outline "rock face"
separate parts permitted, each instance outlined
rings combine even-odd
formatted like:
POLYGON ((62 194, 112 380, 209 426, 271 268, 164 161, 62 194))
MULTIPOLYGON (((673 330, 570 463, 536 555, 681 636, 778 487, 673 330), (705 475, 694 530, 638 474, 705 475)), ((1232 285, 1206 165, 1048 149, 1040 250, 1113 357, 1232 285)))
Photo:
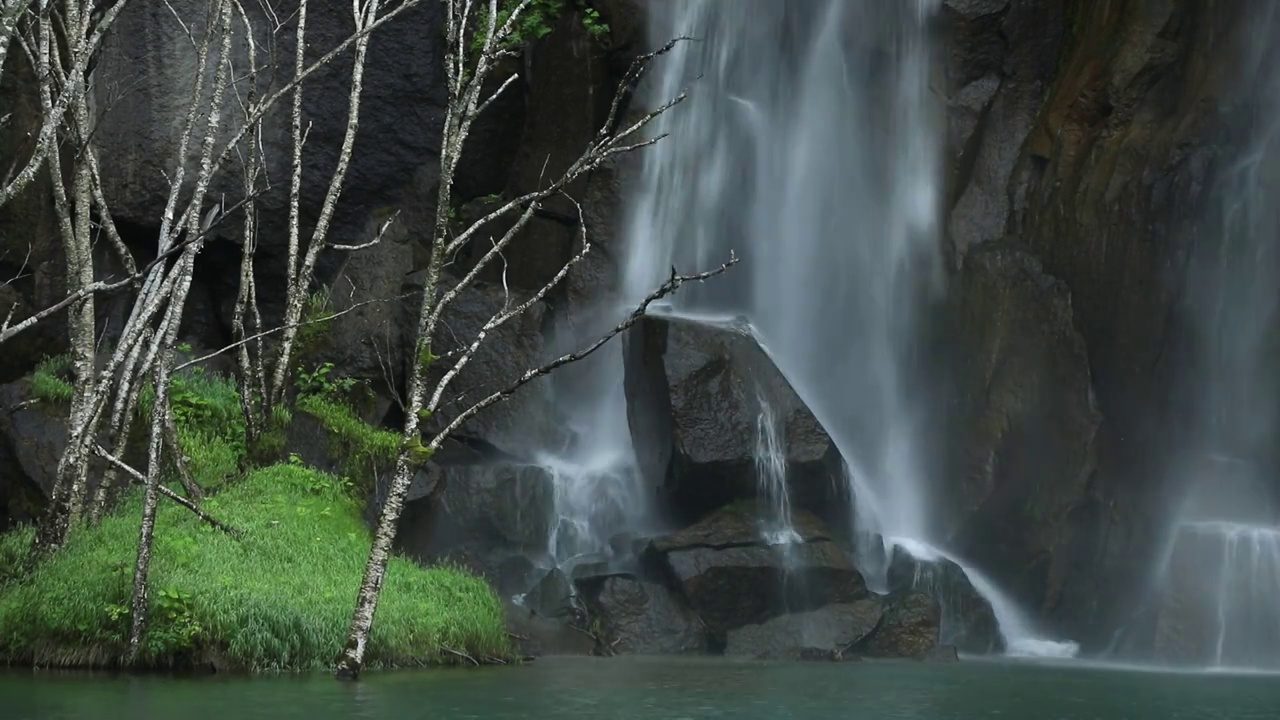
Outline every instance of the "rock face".
POLYGON ((959 402, 952 435, 957 457, 950 466, 961 469, 937 506, 947 508, 943 526, 951 538, 950 547, 993 576, 1004 590, 1013 592, 1030 608, 1042 603, 1048 569, 1059 561, 1070 534, 1070 513, 1083 497, 1095 465, 1095 439, 1102 419, 1094 401, 1086 346, 1073 324, 1072 298, 1064 283, 1047 276, 1033 256, 1015 247, 987 242, 969 249, 960 272, 953 347, 960 348, 953 372, 959 402))
MULTIPOLYGON (((438 410, 426 424, 427 431, 439 431, 458 414, 489 394, 508 387, 528 369, 535 368, 543 362, 543 338, 541 331, 546 306, 536 303, 524 313, 489 333, 489 339, 478 348, 465 367, 451 383, 438 410)), ((560 438, 544 383, 533 382, 520 389, 512 398, 477 415, 463 426, 458 435, 478 439, 509 454, 526 455, 529 451, 553 446, 560 438)), ((443 358, 433 364, 429 374, 430 382, 435 383, 445 375, 493 315, 504 307, 504 293, 501 285, 478 284, 461 292, 450 306, 433 343, 433 353, 443 358)), ((411 294, 398 318, 402 347, 412 348, 421 294, 420 272, 408 279, 404 290, 411 294)), ((406 366, 416 359, 405 357, 406 366)))
MULTIPOLYGON (((1026 261, 1009 256, 1010 249, 1030 255, 1039 267, 1042 304, 1069 291, 1070 309, 1022 322, 1035 326, 1051 373, 1039 390, 1071 401, 1067 425, 1014 416, 1007 434, 1058 446, 1037 451, 1072 459, 1035 488, 1002 489, 979 501, 989 506, 954 531, 965 552, 1063 633, 1100 649, 1132 610, 1158 550, 1168 491, 1164 461, 1179 420, 1170 400, 1186 335, 1180 308, 1185 290, 1184 266, 1218 165, 1230 152, 1232 125, 1256 78, 1240 68, 1244 28, 1257 23, 1248 4, 1212 9, 1194 2, 1059 2, 1055 0, 946 1, 941 9, 948 134, 948 248, 960 278, 957 303, 988 304, 993 286, 1022 283, 1030 290, 1026 261), (1086 367, 1098 412, 1107 420, 1094 431, 1095 469, 1081 478, 1080 450, 1090 435, 1079 391, 1086 367), (969 554, 983 546, 994 548, 985 558, 969 554), (991 254, 990 242, 1008 248, 991 254)), ((1014 464, 1026 463, 980 437, 967 449, 969 473, 952 488, 967 487, 1001 470, 979 471, 986 449, 1014 464)), ((985 389, 980 372, 961 393, 975 397, 985 389)), ((1021 383, 1004 380, 1006 394, 1021 383)))
POLYGON ((733 500, 755 495, 757 446, 763 422, 771 421, 785 451, 788 480, 800 497, 819 498, 831 488, 832 467, 838 463, 830 438, 743 325, 717 326, 651 317, 631 329, 625 338, 626 386, 632 432, 647 475, 664 478, 663 495, 686 521, 733 500))
POLYGON ((21 381, 0 386, 0 532, 16 523, 23 523, 34 519, 52 491, 56 477, 56 470, 66 439, 65 421, 55 408, 42 403, 26 404, 32 400, 27 383, 21 381))
POLYGON ((681 532, 654 540, 648 552, 659 556, 671 578, 706 626, 714 642, 721 645, 728 631, 747 625, 760 623, 787 612, 802 612, 835 603, 851 603, 869 596, 863 579, 814 517, 798 512, 795 525, 802 542, 768 546, 762 539, 752 504, 739 503, 720 510, 681 532))
POLYGON ((925 595, 937 602, 940 610, 940 642, 970 654, 991 654, 1004 651, 1004 641, 990 603, 977 592, 958 564, 946 559, 919 560, 901 547, 895 547, 887 576, 890 592, 899 595, 915 592, 925 595))
POLYGON ((937 601, 921 593, 912 592, 887 598, 883 616, 874 630, 851 648, 854 653, 867 657, 924 659, 930 656, 938 646, 941 612, 940 606, 937 601))
POLYGON ((463 565, 486 577, 506 596, 528 591, 541 577, 528 562, 521 562, 519 558, 539 559, 545 554, 553 518, 554 486, 547 472, 535 466, 496 462, 476 465, 448 466, 440 469, 448 484, 435 504, 427 497, 406 503, 401 519, 397 539, 397 548, 421 562, 432 563, 450 561, 463 565))
POLYGON ((748 656, 760 659, 782 660, 843 659, 843 653, 869 635, 881 621, 883 610, 880 600, 874 596, 848 604, 833 604, 808 612, 784 614, 757 625, 747 625, 729 632, 725 652, 727 656, 748 656))
POLYGON ((682 599, 663 584, 624 576, 613 576, 580 583, 592 616, 600 619, 601 640, 614 652, 624 654, 681 654, 706 652, 707 638, 702 622, 685 604, 682 599))

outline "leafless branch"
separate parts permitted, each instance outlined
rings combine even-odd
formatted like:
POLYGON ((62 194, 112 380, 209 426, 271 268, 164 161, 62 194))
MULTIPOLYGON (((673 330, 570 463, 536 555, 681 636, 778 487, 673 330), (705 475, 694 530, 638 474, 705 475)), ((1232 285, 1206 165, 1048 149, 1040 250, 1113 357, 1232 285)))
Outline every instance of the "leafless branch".
POLYGON ((647 296, 631 313, 612 329, 583 349, 563 355, 537 368, 527 371, 514 382, 506 387, 487 396, 460 413, 431 440, 429 447, 434 450, 439 448, 446 438, 461 427, 467 420, 486 408, 511 396, 522 387, 536 378, 546 375, 558 368, 580 360, 592 354, 611 339, 634 325, 642 319, 651 304, 675 291, 687 282, 700 282, 725 272, 739 261, 731 252, 730 259, 716 269, 691 275, 678 275, 673 267, 670 278, 647 296))
MULTIPOLYGON (((260 332, 229 344, 219 349, 178 365, 173 369, 176 372, 201 363, 248 343, 287 330, 286 326, 281 325, 276 327, 260 332)), ((397 301, 410 296, 406 294, 388 298, 375 298, 359 302, 346 309, 320 317, 306 320, 302 320, 293 324, 294 329, 310 325, 327 322, 347 314, 365 306, 377 303, 397 301)))
MULTIPOLYGON (((181 496, 161 484, 158 488, 159 494, 171 500, 192 512, 202 521, 223 532, 234 537, 239 538, 245 536, 243 531, 219 520, 202 510, 195 501, 181 496)), ((125 473, 137 484, 145 484, 146 478, 142 473, 117 457, 110 454, 100 445, 95 445, 95 453, 112 465, 125 473)))

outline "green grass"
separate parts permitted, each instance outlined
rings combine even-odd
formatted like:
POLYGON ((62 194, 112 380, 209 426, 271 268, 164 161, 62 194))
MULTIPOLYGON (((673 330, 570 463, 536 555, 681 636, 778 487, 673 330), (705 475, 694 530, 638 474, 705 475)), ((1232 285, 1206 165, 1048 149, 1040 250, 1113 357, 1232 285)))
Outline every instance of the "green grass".
POLYGON ((373 489, 370 484, 380 469, 385 471, 395 463, 399 448, 401 435, 397 432, 376 428, 361 420, 347 403, 333 397, 314 394, 299 395, 297 409, 315 416, 330 433, 328 453, 331 458, 341 459, 340 470, 347 476, 361 481, 354 484, 356 491, 366 494, 373 489))
MULTIPOLYGON (((195 371, 174 378, 172 398, 184 454, 200 486, 218 491, 202 501, 207 512, 246 533, 237 540, 199 521, 191 512, 161 498, 151 572, 149 620, 142 661, 151 668, 178 668, 209 664, 225 670, 286 671, 330 668, 340 648, 370 547, 370 533, 361 520, 362 494, 349 492, 351 483, 296 463, 269 465, 238 478, 237 462, 245 452, 238 396, 230 380, 195 371)), ((136 491, 97 526, 75 528, 63 549, 28 574, 19 571, 32 537, 30 528, 0 535, 0 662, 62 667, 115 667, 124 656, 141 502, 136 491)), ((508 657, 512 651, 504 630, 500 600, 484 580, 452 567, 423 568, 403 558, 391 559, 366 657, 368 667, 403 667, 456 661, 460 653, 476 659, 508 657)), ((399 435, 365 425, 344 403, 305 395, 299 407, 318 416, 334 436, 335 451, 355 463, 394 460, 399 435)), ((145 388, 138 408, 145 418, 154 396, 145 388)))
MULTIPOLYGON (((255 671, 310 670, 330 667, 340 648, 370 544, 368 532, 359 519, 357 502, 343 492, 334 478, 301 466, 284 464, 263 468, 205 502, 207 511, 247 533, 240 541, 200 523, 190 512, 164 501, 160 506, 152 573, 151 619, 144 655, 147 666, 163 668, 211 662, 221 669, 255 671)), ((135 497, 97 527, 77 530, 62 551, 24 578, 0 586, 0 657, 16 663, 61 666, 114 666, 122 656, 127 633, 130 578, 136 544, 139 502, 135 497)), ((483 580, 451 567, 422 568, 403 558, 393 558, 389 567, 367 653, 367 667, 403 667, 453 661, 456 651, 476 658, 509 656, 499 599, 483 580)), ((4 562, 16 562, 31 537, 29 530, 0 536, 0 579, 5 576, 4 562)))
POLYGON ((73 392, 73 386, 67 378, 71 365, 71 357, 68 353, 49 357, 39 363, 31 377, 31 392, 37 398, 43 401, 53 403, 65 403, 70 402, 73 392))

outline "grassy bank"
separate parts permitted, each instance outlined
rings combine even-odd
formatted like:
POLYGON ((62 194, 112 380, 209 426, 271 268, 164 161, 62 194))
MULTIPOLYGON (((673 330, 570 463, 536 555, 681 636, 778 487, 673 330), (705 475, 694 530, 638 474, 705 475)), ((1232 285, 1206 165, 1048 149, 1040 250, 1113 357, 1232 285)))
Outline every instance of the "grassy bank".
MULTIPOLYGON (((349 482, 292 462, 265 467, 229 483, 222 482, 235 460, 234 434, 206 427, 199 416, 215 418, 233 401, 214 380, 204 386, 190 382, 183 441, 203 484, 224 486, 202 503, 208 513, 245 532, 239 540, 212 528, 178 505, 161 499, 151 574, 150 619, 143 660, 152 668, 214 666, 222 670, 263 671, 320 669, 330 667, 340 648, 370 546, 370 533, 361 520, 361 502, 349 482)), ((61 551, 25 577, 12 572, 30 544, 30 529, 0 535, 0 662, 55 667, 113 667, 124 654, 132 571, 136 550, 141 500, 133 496, 96 527, 77 528, 61 551)), ((504 631, 500 601, 484 580, 450 567, 423 568, 398 557, 390 565, 369 644, 368 667, 401 667, 508 656, 512 652, 504 631)))

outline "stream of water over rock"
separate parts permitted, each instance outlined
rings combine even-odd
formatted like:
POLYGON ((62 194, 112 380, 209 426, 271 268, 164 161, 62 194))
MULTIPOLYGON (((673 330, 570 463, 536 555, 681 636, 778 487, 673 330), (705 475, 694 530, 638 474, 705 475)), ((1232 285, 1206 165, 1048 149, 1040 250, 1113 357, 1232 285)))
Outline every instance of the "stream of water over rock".
MULTIPOLYGON (((675 37, 692 37, 659 61, 642 94, 651 106, 689 90, 688 101, 660 118, 657 130, 669 136, 646 152, 627 199, 619 300, 624 304, 640 299, 676 268, 685 273, 717 267, 735 252, 742 264, 709 283, 685 286, 660 309, 679 317, 744 317, 767 352, 834 441, 845 463, 859 566, 872 588, 883 586, 894 546, 952 560, 935 534, 931 514, 932 440, 924 404, 934 386, 918 367, 923 310, 944 289, 939 241, 939 107, 928 87, 930 49, 925 28, 938 0, 887 2, 827 0, 691 0, 650 3, 651 41, 656 47, 675 37)), ((644 526, 645 493, 629 435, 620 351, 615 348, 576 374, 567 399, 578 419, 579 453, 561 454, 556 463, 560 525, 574 529, 575 552, 606 548, 608 535, 644 526)), ((785 453, 774 428, 761 426, 757 470, 774 541, 787 539, 785 453)), ((992 602, 1011 653, 1070 655, 1076 645, 1044 640, 992 582, 965 568, 975 586, 992 602)), ((571 556, 557 538, 552 556, 571 556)))

